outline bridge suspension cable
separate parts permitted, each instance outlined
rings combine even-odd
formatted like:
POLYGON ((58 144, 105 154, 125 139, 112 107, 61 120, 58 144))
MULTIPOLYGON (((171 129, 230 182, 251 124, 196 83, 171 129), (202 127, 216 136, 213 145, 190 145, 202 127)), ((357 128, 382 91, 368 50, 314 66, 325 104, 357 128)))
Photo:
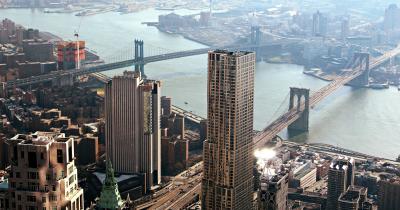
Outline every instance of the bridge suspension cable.
POLYGON ((286 111, 287 111, 287 107, 289 103, 289 99, 290 93, 287 93, 287 94, 280 104, 279 105, 276 110, 267 124, 268 125, 272 123, 276 118, 277 117, 282 114, 286 111), (285 105, 286 103, 286 107, 285 105))

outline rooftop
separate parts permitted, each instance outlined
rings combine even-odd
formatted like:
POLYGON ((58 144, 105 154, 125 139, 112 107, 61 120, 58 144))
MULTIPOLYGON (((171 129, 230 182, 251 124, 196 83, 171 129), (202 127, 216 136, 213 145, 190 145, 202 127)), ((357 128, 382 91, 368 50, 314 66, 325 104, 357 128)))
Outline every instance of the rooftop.
POLYGON ((69 140, 69 138, 65 138, 65 134, 57 132, 39 132, 39 131, 29 135, 23 134, 18 134, 9 140, 12 141, 19 141, 18 144, 29 145, 46 145, 55 141, 60 142, 65 142, 69 140))
POLYGON ((315 167, 304 167, 298 171, 294 176, 295 179, 300 179, 312 171, 315 170, 315 167))
POLYGON ((254 53, 253 52, 247 51, 234 51, 224 50, 218 49, 210 52, 216 53, 229 55, 238 57, 250 54, 254 53))

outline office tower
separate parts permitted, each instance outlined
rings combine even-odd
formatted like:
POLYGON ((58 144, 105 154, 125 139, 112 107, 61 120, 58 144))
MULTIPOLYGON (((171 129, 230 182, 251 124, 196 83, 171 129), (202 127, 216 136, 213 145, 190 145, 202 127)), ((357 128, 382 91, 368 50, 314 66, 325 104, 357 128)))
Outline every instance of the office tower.
POLYGON ((312 35, 315 36, 326 36, 327 32, 327 26, 328 22, 326 17, 321 13, 318 10, 316 14, 315 12, 313 15, 312 35))
POLYGON ((329 169, 328 176, 328 185, 327 206, 327 210, 338 210, 338 200, 340 196, 349 186, 354 184, 354 160, 346 158, 340 157, 332 161, 329 169))
POLYGON ((254 82, 255 60, 255 53, 247 52, 232 52, 219 50, 208 53, 208 130, 207 139, 204 143, 204 170, 202 184, 202 209, 216 210, 221 209, 248 209, 252 207, 253 187, 253 141, 252 143, 253 120, 254 82))
POLYGON ((341 40, 344 41, 345 41, 348 36, 349 36, 350 30, 349 19, 345 18, 347 19, 343 19, 341 22, 341 40))
POLYGON ((125 71, 123 75, 114 77, 105 87, 105 105, 106 137, 106 152, 114 167, 115 171, 122 173, 141 173, 145 174, 146 186, 146 190, 149 190, 151 186, 159 184, 161 180, 161 161, 160 112, 161 108, 160 101, 161 90, 160 83, 161 82, 141 79, 140 72, 129 72, 125 71))
POLYGON ((400 29, 400 20, 399 22, 400 16, 400 8, 398 8, 396 4, 391 4, 385 11, 384 20, 383 25, 384 23, 384 29, 386 32, 390 32, 397 29, 400 29))
POLYGON ((11 164, 11 168, 9 180, 9 194, 10 206, 12 210, 23 209, 48 209, 55 210, 68 209, 79 210, 84 209, 83 190, 78 185, 78 181, 77 168, 75 167, 74 146, 74 142, 73 138, 66 138, 65 134, 61 134, 57 132, 37 132, 30 135, 19 134, 7 141, 9 148, 9 157, 11 164))
POLYGON ((261 174, 260 180, 259 199, 259 210, 286 210, 288 203, 288 191, 289 183, 288 172, 282 171, 274 175, 270 176, 270 175, 261 174))
POLYGON ((340 196, 338 200, 338 209, 341 210, 359 210, 364 209, 364 205, 367 199, 367 188, 362 187, 358 186, 349 186, 347 190, 343 193, 340 196))
POLYGON ((378 204, 378 210, 389 210, 400 209, 400 178, 396 176, 396 178, 381 180, 379 183, 378 204))

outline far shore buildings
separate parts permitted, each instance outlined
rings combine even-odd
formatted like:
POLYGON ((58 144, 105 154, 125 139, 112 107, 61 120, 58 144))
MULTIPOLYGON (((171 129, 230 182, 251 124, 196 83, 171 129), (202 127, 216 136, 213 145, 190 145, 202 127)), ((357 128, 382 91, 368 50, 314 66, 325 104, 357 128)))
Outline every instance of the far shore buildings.
POLYGON ((161 93, 161 84, 159 81, 145 80, 141 77, 140 72, 131 72, 125 71, 122 76, 116 76, 105 86, 105 107, 106 139, 106 149, 107 157, 111 160, 116 172, 123 173, 137 173, 144 174, 145 178, 145 187, 148 191, 153 186, 159 184, 161 180, 161 137, 160 133, 161 93))

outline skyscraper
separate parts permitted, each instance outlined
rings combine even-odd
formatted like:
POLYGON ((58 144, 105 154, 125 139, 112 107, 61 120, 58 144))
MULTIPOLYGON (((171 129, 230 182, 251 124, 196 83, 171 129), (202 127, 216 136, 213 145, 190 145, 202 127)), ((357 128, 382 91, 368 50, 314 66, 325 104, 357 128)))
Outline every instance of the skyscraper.
POLYGON ((312 35, 315 36, 325 36, 327 32, 327 27, 328 21, 326 17, 321 13, 318 10, 316 14, 315 12, 313 15, 312 35))
POLYGON ((338 200, 341 194, 345 192, 348 187, 354 184, 354 160, 346 158, 340 157, 334 160, 333 160, 330 166, 328 174, 328 185, 327 206, 327 210, 338 210, 338 200))
POLYGON ((73 138, 66 138, 65 135, 57 132, 37 132, 30 135, 20 134, 6 141, 9 145, 9 158, 11 162, 11 168, 9 180, 10 209, 56 209, 54 210, 69 209, 79 210, 84 209, 83 189, 78 186, 78 181, 77 168, 75 167, 74 146, 74 142, 73 138))
POLYGON ((390 32, 397 29, 400 29, 400 21, 399 23, 400 15, 400 8, 398 8, 396 4, 391 4, 385 11, 384 19, 383 26, 384 24, 384 29, 386 32, 390 32))
POLYGON ((202 209, 248 209, 252 207, 253 187, 253 143, 252 139, 253 125, 254 78, 255 64, 255 53, 247 52, 232 52, 221 50, 217 50, 208 53, 208 130, 207 139, 204 143, 204 171, 202 183, 202 209))
POLYGON ((106 150, 107 156, 111 161, 116 171, 122 173, 144 173, 146 182, 145 188, 148 189, 152 186, 160 183, 161 177, 161 163, 160 112, 160 97, 161 93, 160 82, 142 79, 139 72, 126 72, 121 76, 116 76, 106 85, 105 92, 106 145, 106 150))
POLYGON ((349 19, 346 18, 342 20, 341 23, 341 40, 344 41, 345 41, 348 36, 349 36, 350 30, 349 19))

